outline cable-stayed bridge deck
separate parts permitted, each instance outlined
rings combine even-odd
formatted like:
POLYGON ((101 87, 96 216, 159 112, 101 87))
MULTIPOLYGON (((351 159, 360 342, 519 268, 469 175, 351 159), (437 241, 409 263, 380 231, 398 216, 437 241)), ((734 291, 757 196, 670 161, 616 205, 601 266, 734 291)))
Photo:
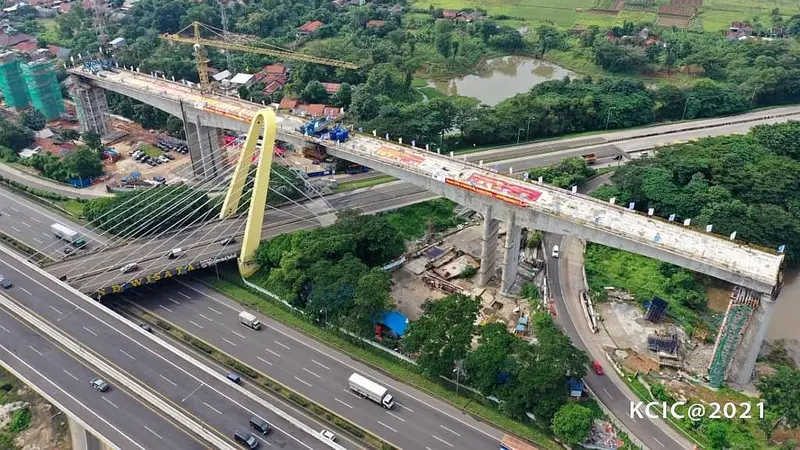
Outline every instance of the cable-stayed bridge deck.
MULTIPOLYGON (((294 141, 308 141, 327 148, 330 154, 377 169, 479 210, 490 207, 495 210, 514 214, 517 225, 563 234, 569 234, 659 259, 762 292, 771 293, 781 285, 784 255, 704 232, 554 187, 518 180, 470 163, 366 135, 355 134, 344 144, 304 136, 294 130, 304 120, 285 114, 278 114, 279 138, 294 141)), ((97 86, 133 97, 178 116, 203 121, 206 125, 245 130, 251 119, 263 106, 235 98, 201 92, 186 85, 123 70, 94 74, 71 68, 70 73, 92 81, 97 86)))

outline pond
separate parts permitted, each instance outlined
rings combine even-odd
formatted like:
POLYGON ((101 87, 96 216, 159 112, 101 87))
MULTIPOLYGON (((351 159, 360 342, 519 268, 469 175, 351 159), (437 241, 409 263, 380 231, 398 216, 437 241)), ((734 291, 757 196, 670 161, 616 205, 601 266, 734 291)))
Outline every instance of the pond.
POLYGON ((506 56, 487 60, 479 66, 475 73, 445 81, 431 81, 430 85, 447 94, 473 97, 488 105, 495 105, 505 99, 526 91, 535 85, 546 81, 563 78, 567 76, 575 77, 574 73, 557 65, 535 58, 519 56, 506 56))

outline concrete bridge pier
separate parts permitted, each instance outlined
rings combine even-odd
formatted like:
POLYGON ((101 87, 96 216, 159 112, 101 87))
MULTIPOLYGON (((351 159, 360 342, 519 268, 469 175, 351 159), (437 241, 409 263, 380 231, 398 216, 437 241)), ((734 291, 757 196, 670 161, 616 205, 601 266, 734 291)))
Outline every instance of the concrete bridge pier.
POLYGON ((522 228, 516 224, 515 217, 515 211, 509 211, 506 226, 506 237, 504 247, 504 260, 501 284, 501 293, 508 294, 516 280, 519 266, 521 232, 522 228))
POLYGON ((82 132, 94 132, 101 136, 105 136, 112 131, 109 124, 108 113, 108 105, 104 89, 82 83, 78 78, 73 76, 73 88, 71 94, 75 104, 80 126, 82 132))
POLYGON ((194 173, 197 178, 213 178, 220 174, 223 169, 225 160, 227 159, 226 151, 222 148, 221 129, 202 125, 198 116, 195 121, 191 122, 184 120, 184 125, 188 148, 192 163, 192 168, 194 173))
POLYGON ((493 218, 492 213, 492 205, 485 205, 482 213, 484 218, 483 231, 481 241, 481 258, 478 279, 478 286, 482 287, 488 284, 496 272, 496 260, 497 240, 499 228, 499 221, 493 218))
POLYGON ((773 315, 777 299, 769 293, 762 293, 759 305, 752 315, 734 355, 729 372, 729 380, 739 387, 744 387, 749 384, 752 380, 755 368, 756 361, 767 331, 772 315, 773 315))
POLYGON ((93 435, 77 421, 70 417, 69 416, 68 421, 71 437, 71 441, 73 450, 112 450, 111 448, 98 438, 93 435))

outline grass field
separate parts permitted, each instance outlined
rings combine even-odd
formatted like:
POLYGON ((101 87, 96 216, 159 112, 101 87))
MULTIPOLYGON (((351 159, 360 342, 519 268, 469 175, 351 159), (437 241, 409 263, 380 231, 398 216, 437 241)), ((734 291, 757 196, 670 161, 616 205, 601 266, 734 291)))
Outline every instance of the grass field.
MULTIPOLYGON (((621 24, 625 21, 642 22, 654 22, 657 14, 623 10, 617 15, 594 14, 587 11, 593 7, 608 8, 614 0, 519 0, 512 2, 501 0, 414 0, 413 7, 426 9, 430 6, 451 9, 477 8, 486 9, 491 16, 504 15, 511 18, 501 21, 504 25, 515 26, 523 24, 534 24, 547 20, 554 22, 557 26, 567 28, 578 27, 583 28, 593 25, 608 27, 621 24)), ((744 21, 752 23, 757 20, 766 25, 772 24, 770 19, 773 9, 778 8, 785 18, 800 13, 800 4, 792 0, 704 0, 698 18, 704 29, 710 31, 727 29, 732 21, 744 21)))

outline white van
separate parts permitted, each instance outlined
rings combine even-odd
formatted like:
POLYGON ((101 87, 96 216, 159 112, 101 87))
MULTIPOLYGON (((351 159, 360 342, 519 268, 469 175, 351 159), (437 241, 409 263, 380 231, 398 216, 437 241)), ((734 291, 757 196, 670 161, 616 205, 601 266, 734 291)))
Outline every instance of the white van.
POLYGON ((167 257, 170 259, 174 259, 178 258, 183 255, 184 251, 180 248, 174 248, 168 252, 167 257))

